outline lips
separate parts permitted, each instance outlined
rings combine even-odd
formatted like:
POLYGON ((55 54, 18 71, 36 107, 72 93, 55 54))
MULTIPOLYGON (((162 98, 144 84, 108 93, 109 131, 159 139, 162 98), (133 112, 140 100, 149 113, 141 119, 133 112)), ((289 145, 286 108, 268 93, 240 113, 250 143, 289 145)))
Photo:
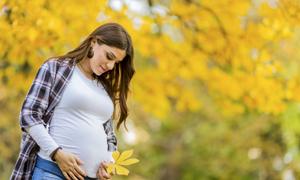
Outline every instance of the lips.
POLYGON ((104 71, 106 71, 106 69, 104 69, 101 65, 100 68, 104 71))

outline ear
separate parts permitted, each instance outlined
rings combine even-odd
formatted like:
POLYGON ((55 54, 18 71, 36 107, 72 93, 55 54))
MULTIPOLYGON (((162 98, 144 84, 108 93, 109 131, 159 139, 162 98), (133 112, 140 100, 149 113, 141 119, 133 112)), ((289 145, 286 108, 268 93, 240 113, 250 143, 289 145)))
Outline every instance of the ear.
POLYGON ((93 39, 91 42, 91 46, 94 46, 95 45, 95 41, 93 39))
POLYGON ((91 46, 94 46, 96 42, 96 39, 92 39, 91 42, 91 46))

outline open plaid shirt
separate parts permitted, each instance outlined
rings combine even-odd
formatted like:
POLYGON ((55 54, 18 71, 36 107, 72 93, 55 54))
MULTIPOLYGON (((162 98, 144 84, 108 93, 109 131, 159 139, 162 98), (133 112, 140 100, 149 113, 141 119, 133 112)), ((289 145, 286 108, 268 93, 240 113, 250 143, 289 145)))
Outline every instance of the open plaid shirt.
MULTIPOLYGON (((29 180, 32 176, 39 147, 37 144, 25 130, 26 127, 41 123, 45 126, 50 123, 55 108, 62 96, 63 91, 68 83, 76 64, 75 60, 71 59, 71 60, 58 61, 55 59, 50 59, 45 61, 39 69, 28 93, 23 103, 19 117, 22 134, 20 148, 20 152, 10 178, 12 180, 29 180)), ((115 151, 117 148, 117 140, 113 128, 112 118, 109 118, 103 125, 107 137, 108 151, 115 151)))

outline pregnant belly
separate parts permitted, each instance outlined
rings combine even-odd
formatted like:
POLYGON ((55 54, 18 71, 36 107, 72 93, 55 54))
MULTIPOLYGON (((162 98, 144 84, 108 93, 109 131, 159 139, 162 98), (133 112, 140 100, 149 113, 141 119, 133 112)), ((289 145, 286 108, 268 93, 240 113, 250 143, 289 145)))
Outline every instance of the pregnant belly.
POLYGON ((109 161, 111 158, 111 154, 107 150, 107 137, 102 126, 86 126, 80 125, 82 126, 73 126, 68 128, 64 127, 63 129, 59 128, 52 129, 54 139, 65 151, 70 152, 78 156, 84 163, 82 167, 86 172, 88 176, 92 177, 96 177, 96 173, 102 161, 109 161))

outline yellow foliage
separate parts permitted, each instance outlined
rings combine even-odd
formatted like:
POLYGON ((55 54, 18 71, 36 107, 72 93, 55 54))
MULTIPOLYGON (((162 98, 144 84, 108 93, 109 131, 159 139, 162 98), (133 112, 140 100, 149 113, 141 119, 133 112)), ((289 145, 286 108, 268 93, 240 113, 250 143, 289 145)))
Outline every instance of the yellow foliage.
POLYGON ((277 115, 285 111, 286 104, 299 100, 299 78, 295 76, 287 76, 289 69, 284 66, 293 60, 297 63, 298 54, 298 48, 293 47, 292 39, 297 32, 295 30, 300 21, 299 4, 289 0, 276 1, 275 5, 270 5, 270 1, 255 1, 222 0, 214 1, 207 0, 199 1, 167 1, 163 6, 167 9, 161 14, 155 12, 140 14, 132 11, 125 5, 119 10, 114 10, 108 6, 108 1, 99 1, 93 0, 83 4, 81 0, 49 1, 40 0, 34 1, 0 1, 1 14, 0 19, 0 30, 5 33, 0 34, 1 69, 5 60, 10 65, 0 70, 0 78, 8 76, 8 82, 5 87, 1 87, 2 98, 11 96, 11 87, 15 91, 28 89, 37 69, 44 60, 52 56, 63 54, 77 46, 91 30, 102 23, 113 21, 120 23, 128 30, 131 35, 135 49, 135 63, 137 71, 132 82, 132 98, 141 105, 141 109, 160 119, 168 119, 169 114, 174 111, 181 112, 201 111, 206 104, 200 97, 205 93, 219 106, 221 112, 228 117, 254 111, 273 114, 277 115), (24 76, 25 72, 16 70, 27 62, 31 68, 29 76, 24 76), (276 53, 282 49, 286 52, 283 56, 276 53), (14 82, 25 82, 19 84, 14 82))
POLYGON ((127 150, 121 153, 118 151, 114 151, 112 155, 114 159, 114 163, 109 163, 107 168, 107 172, 110 174, 125 175, 127 176, 129 174, 129 170, 122 166, 126 166, 134 164, 139 162, 139 160, 135 158, 129 158, 131 157, 133 153, 133 149, 130 150, 127 150))

